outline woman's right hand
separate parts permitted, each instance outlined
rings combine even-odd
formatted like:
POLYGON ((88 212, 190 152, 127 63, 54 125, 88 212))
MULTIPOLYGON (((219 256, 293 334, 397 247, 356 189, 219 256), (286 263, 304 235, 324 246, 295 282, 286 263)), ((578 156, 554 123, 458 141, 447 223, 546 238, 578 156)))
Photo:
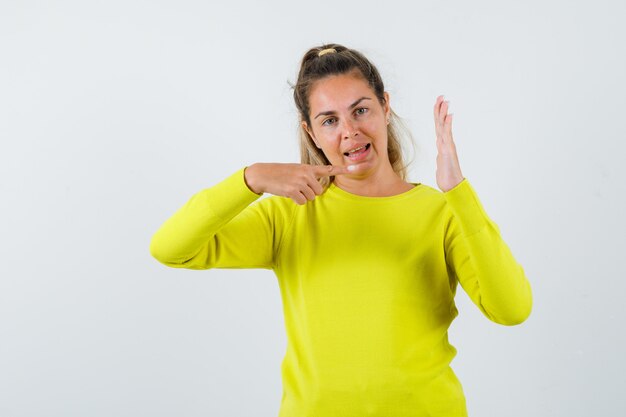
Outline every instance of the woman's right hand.
POLYGON ((316 165, 293 163, 256 163, 244 169, 244 179, 249 189, 258 194, 265 193, 292 198, 300 206, 311 200, 324 191, 317 179, 326 176, 332 176, 351 173, 346 166, 316 165))

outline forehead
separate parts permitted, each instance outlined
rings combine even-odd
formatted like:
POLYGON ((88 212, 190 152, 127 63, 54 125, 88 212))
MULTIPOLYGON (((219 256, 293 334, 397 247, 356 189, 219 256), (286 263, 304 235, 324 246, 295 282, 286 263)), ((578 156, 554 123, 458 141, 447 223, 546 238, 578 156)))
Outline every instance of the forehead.
POLYGON ((329 76, 319 80, 314 83, 310 91, 309 98, 309 104, 312 112, 316 110, 338 110, 347 107, 357 99, 364 96, 374 98, 375 94, 365 79, 358 73, 353 72, 349 73, 329 76))

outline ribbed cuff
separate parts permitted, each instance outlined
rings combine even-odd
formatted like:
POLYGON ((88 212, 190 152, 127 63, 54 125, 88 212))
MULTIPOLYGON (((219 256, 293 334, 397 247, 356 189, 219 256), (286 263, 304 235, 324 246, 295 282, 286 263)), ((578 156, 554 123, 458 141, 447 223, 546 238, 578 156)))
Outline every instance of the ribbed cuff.
POLYGON ((443 194, 452 212, 459 221, 466 236, 471 235, 480 231, 487 225, 489 218, 480 201, 476 192, 467 179, 465 177, 461 182, 454 187, 443 194))

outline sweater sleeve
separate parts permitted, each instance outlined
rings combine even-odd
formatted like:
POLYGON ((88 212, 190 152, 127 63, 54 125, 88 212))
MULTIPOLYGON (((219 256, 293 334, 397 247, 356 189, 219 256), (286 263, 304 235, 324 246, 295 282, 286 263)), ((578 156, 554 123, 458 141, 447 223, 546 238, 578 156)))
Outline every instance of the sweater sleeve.
POLYGON ((230 268, 258 268, 273 269, 275 254, 278 248, 282 226, 279 210, 274 209, 269 198, 256 201, 263 194, 256 194, 246 185, 244 177, 245 166, 219 183, 195 194, 158 229, 151 239, 150 246, 150 254, 161 263, 169 267, 191 269, 230 268))
POLYGON ((454 275, 473 302, 487 318, 494 322, 505 325, 515 325, 527 320, 532 308, 532 296, 530 284, 521 265, 515 260, 509 248, 502 238, 498 227, 487 215, 475 191, 467 179, 463 179, 456 187, 443 193, 447 203, 448 213, 445 242, 446 260, 450 272, 454 275))

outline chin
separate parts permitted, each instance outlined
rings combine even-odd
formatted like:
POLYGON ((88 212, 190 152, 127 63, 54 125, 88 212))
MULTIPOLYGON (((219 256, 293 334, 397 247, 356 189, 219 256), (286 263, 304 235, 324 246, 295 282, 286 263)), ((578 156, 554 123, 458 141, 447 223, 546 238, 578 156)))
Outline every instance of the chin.
POLYGON ((356 171, 347 175, 355 177, 367 177, 373 174, 377 169, 376 161, 365 161, 356 163, 357 167, 356 171))

